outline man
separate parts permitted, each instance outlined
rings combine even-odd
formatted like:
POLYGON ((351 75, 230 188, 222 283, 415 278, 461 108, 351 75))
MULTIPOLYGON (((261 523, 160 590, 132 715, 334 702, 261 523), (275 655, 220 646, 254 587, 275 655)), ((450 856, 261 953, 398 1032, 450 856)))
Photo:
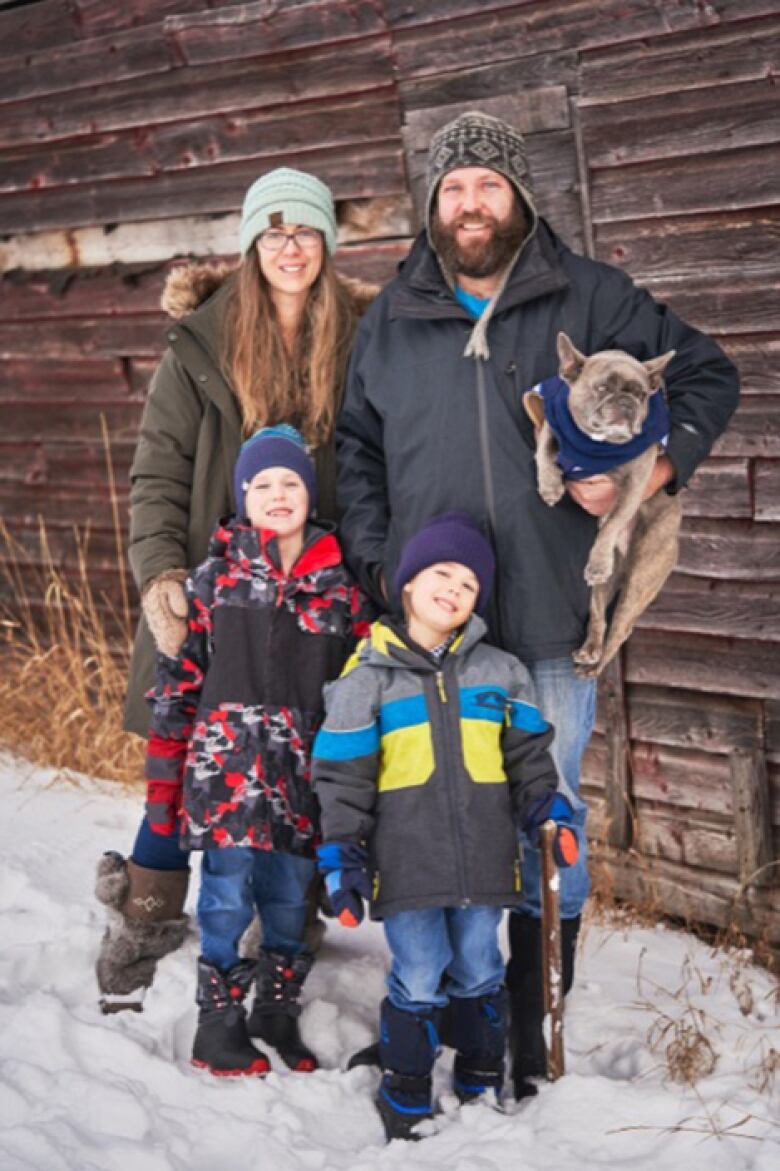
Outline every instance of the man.
MULTIPOLYGON (((396 603, 389 590, 401 546, 429 516, 461 508, 479 517, 497 556, 497 585, 488 618, 492 640, 527 663, 536 687, 538 707, 557 730, 553 751, 563 784, 584 829, 585 805, 578 799, 580 758, 593 730, 595 685, 574 675, 570 653, 584 641, 589 600, 583 572, 599 516, 611 508, 613 488, 606 476, 571 484, 568 497, 550 510, 537 493, 533 429, 522 408, 523 392, 557 371, 556 337, 563 329, 585 354, 606 348, 623 349, 642 361, 675 349, 666 377, 671 426, 665 455, 659 458, 649 490, 680 491, 729 420, 738 398, 738 373, 718 347, 636 286, 622 271, 572 253, 536 213, 523 139, 511 126, 491 116, 469 111, 436 132, 429 150, 425 224, 400 272, 377 299, 359 326, 337 432, 342 537, 349 561, 367 589, 396 603)), ((506 976, 512 1004, 511 1045, 516 1096, 536 1092, 532 1079, 545 1072, 542 1016, 539 857, 526 843, 522 867, 525 905, 509 919, 511 957, 506 976)), ((560 876, 565 988, 570 987, 580 913, 589 888, 584 850, 579 864, 560 876)))

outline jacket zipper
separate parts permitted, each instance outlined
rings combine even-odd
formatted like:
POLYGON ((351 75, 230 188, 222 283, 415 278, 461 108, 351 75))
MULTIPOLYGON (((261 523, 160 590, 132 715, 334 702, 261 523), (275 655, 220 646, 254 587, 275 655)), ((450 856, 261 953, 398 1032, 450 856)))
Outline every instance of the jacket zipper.
POLYGON ((494 491, 492 473, 492 464, 488 434, 486 392, 482 359, 475 358, 477 379, 477 394, 480 446, 486 507, 489 521, 491 538, 495 545, 496 515, 494 491))
MULTIPOLYGON (((442 742, 448 799, 452 817, 454 831, 457 842, 458 859, 457 863, 461 894, 459 905, 465 907, 471 904, 470 898, 466 895, 467 887, 465 867, 464 863, 465 853, 460 820, 455 801, 453 786, 448 779, 456 775, 451 758, 449 736, 451 719, 447 717, 453 710, 447 696, 443 670, 436 671, 436 682, 440 708, 440 715, 443 731, 442 742), (446 706, 449 710, 445 711, 446 706)), ((458 735, 460 731, 458 722, 458 735)))

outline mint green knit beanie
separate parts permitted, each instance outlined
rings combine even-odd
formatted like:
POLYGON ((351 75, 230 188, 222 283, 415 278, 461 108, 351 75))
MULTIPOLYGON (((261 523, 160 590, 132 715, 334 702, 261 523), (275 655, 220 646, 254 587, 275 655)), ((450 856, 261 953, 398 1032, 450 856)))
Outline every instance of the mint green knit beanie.
POLYGON ((248 190, 243 203, 239 238, 241 255, 246 255, 259 234, 269 228, 289 224, 309 227, 322 231, 328 253, 333 254, 336 248, 337 227, 333 197, 328 187, 313 175, 292 169, 283 167, 274 170, 256 180, 248 190))

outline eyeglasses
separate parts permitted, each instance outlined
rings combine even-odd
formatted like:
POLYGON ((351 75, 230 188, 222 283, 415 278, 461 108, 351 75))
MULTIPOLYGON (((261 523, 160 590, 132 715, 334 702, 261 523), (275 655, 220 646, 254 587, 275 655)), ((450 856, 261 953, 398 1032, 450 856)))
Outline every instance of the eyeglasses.
POLYGON ((313 250, 318 247, 321 241, 321 235, 317 230, 306 228, 301 228, 289 234, 273 229, 266 230, 258 236, 258 242, 265 251, 272 252, 282 251, 290 240, 295 241, 296 245, 305 250, 313 250))

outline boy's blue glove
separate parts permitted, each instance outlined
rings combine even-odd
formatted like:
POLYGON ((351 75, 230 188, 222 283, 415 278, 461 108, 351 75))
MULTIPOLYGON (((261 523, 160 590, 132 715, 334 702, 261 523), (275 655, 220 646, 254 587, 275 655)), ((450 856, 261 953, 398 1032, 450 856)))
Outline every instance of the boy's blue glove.
POLYGON ((577 862, 579 855, 579 844, 573 824, 574 810, 566 797, 558 792, 553 792, 533 804, 527 815, 523 828, 533 846, 538 846, 540 829, 545 822, 550 819, 559 824, 553 845, 553 856, 558 867, 566 868, 577 862))
POLYGON ((371 899, 371 879, 368 867, 368 856, 365 849, 353 843, 327 842, 317 847, 318 869, 325 878, 326 891, 334 911, 342 924, 349 927, 356 927, 364 917, 363 899, 371 899))

